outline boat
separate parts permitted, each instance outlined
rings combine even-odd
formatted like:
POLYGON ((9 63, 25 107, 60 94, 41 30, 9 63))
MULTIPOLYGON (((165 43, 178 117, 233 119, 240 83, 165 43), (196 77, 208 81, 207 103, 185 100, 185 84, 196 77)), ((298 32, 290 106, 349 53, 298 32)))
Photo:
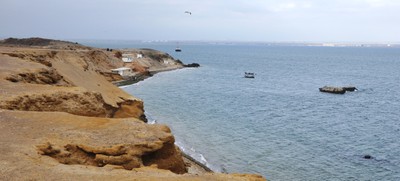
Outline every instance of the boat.
POLYGON ((245 72, 244 78, 255 78, 255 73, 247 72, 245 72))
POLYGON ((175 52, 181 52, 182 51, 179 47, 179 42, 177 42, 177 46, 176 47, 175 52))

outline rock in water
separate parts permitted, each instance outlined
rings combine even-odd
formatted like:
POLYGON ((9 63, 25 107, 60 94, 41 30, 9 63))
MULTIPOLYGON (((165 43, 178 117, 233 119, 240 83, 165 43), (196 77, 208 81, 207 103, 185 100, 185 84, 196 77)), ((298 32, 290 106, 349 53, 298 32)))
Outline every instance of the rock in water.
POLYGON ((200 67, 200 64, 196 63, 190 63, 192 64, 183 65, 186 67, 200 67))
POLYGON ((364 157, 362 158, 366 159, 370 159, 374 158, 370 155, 364 155, 364 157))
POLYGON ((354 92, 352 91, 359 90, 355 87, 351 86, 346 86, 348 87, 344 87, 342 88, 346 91, 354 92))
POLYGON ((321 88, 319 88, 320 92, 325 92, 337 94, 343 94, 347 91, 344 88, 340 87, 335 87, 325 86, 321 88))

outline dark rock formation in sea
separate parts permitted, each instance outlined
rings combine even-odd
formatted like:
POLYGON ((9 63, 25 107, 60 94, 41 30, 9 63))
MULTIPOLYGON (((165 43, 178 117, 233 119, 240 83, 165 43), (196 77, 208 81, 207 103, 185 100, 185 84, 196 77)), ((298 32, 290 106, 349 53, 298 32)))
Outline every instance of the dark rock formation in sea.
POLYGON ((366 159, 371 159, 374 158, 370 155, 364 155, 363 158, 366 159))
POLYGON ((352 92, 356 90, 359 90, 355 87, 351 86, 341 87, 325 86, 321 88, 319 88, 320 93, 321 92, 324 92, 336 94, 343 94, 347 92, 345 91, 349 91, 352 92))
POLYGON ((344 90, 352 92, 358 90, 356 87, 351 86, 347 86, 342 88, 344 89, 344 90))
POLYGON ((338 94, 343 94, 347 91, 345 90, 341 87, 335 87, 325 86, 321 88, 319 88, 320 92, 324 92, 338 94))
POLYGON ((184 65, 186 67, 200 67, 200 64, 196 63, 193 63, 184 65))

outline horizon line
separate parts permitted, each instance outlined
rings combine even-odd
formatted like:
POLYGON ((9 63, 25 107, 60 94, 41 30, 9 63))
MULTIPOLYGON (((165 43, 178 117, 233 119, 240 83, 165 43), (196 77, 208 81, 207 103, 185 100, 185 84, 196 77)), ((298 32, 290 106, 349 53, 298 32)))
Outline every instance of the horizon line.
POLYGON ((65 38, 43 37, 36 36, 26 37, 8 37, 0 36, 0 40, 4 40, 8 38, 17 38, 21 39, 30 38, 40 38, 57 40, 72 41, 80 40, 83 41, 121 41, 130 42, 153 43, 177 43, 175 42, 184 43, 241 43, 252 43, 259 44, 257 43, 276 44, 326 44, 339 45, 337 44, 344 45, 400 45, 400 41, 346 41, 340 40, 330 41, 326 41, 320 40, 322 41, 294 40, 237 40, 188 40, 166 39, 152 39, 154 40, 146 39, 133 39, 129 38, 125 39, 117 38, 114 39, 110 38, 65 38))

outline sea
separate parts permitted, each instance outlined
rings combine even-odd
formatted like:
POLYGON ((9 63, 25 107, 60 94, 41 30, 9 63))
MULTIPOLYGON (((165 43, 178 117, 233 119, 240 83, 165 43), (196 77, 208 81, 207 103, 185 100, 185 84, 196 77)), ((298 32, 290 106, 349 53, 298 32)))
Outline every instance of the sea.
POLYGON ((274 45, 261 43, 205 43, 145 42, 113 41, 94 41, 83 43, 92 46, 106 48, 151 48, 163 51, 186 63, 198 63, 202 66, 198 68, 187 68, 161 73, 136 84, 121 88, 144 101, 146 114, 150 123, 165 124, 171 128, 176 140, 176 144, 184 151, 216 172, 233 173, 259 173, 269 180, 400 180, 400 48, 380 47, 322 47, 274 45), (319 88, 326 85, 335 86, 355 86, 359 90, 341 95, 318 92, 319 88), (255 79, 244 78, 245 71, 255 73, 255 79), (174 52, 178 44, 183 52, 174 52), (372 159, 364 159, 365 155, 370 155, 372 159))

